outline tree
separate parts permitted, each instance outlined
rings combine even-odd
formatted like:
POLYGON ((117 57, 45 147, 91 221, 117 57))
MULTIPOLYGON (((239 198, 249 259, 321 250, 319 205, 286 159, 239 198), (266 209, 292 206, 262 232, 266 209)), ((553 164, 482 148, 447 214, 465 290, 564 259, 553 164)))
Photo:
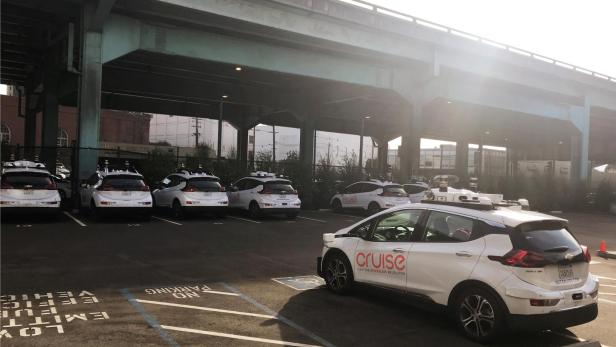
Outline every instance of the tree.
POLYGON ((141 161, 140 172, 144 177, 146 182, 151 183, 161 180, 167 175, 176 170, 176 157, 173 152, 170 152, 156 148, 148 153, 148 160, 141 161))
POLYGON ((273 169, 272 156, 272 152, 268 150, 264 151, 260 151, 256 153, 255 158, 255 162, 256 170, 261 171, 270 171, 273 169))

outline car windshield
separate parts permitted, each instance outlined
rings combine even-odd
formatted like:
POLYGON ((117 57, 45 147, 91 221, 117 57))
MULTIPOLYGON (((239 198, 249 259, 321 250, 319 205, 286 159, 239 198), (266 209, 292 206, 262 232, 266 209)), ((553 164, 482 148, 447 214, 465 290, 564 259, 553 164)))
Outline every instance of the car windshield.
POLYGON ((111 176, 108 176, 103 179, 101 187, 108 189, 128 191, 132 191, 143 190, 146 186, 143 180, 143 176, 129 175, 115 175, 111 176))
POLYGON ((216 192, 221 191, 221 186, 218 178, 199 177, 201 178, 192 178, 188 180, 187 186, 193 187, 195 191, 208 192, 216 192))
POLYGON ((10 173, 6 173, 1 176, 1 185, 2 189, 46 189, 53 186, 50 175, 44 173, 26 172, 14 172, 10 173))
POLYGON ((264 183, 264 190, 270 192, 274 194, 287 194, 295 193, 295 189, 292 186, 290 181, 282 180, 280 181, 269 181, 264 183))
POLYGON ((398 185, 388 185, 383 188, 383 192, 390 196, 406 197, 408 195, 406 191, 404 190, 402 186, 398 185))

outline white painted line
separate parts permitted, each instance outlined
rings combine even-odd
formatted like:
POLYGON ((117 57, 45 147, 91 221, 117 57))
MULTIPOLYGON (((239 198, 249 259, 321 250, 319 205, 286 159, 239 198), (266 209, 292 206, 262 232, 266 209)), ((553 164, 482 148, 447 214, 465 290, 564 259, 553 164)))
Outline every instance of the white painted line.
POLYGON ((610 303, 612 304, 616 304, 616 301, 609 300, 601 298, 597 299, 602 302, 610 303))
POLYGON ((202 291, 198 293, 202 293, 217 294, 222 295, 235 296, 239 296, 239 294, 229 292, 225 292, 210 290, 206 290, 208 291, 202 291))
POLYGON ((603 292, 599 292, 600 295, 611 295, 616 296, 616 293, 609 293, 603 292))
POLYGON ((600 279, 604 279, 614 281, 616 281, 616 279, 615 278, 607 277, 596 275, 595 276, 600 279))
POLYGON ((163 221, 173 224, 181 226, 183 224, 176 222, 166 219, 155 216, 153 216, 151 217, 162 221, 163 221))
POLYGON ((602 262, 591 260, 590 264, 592 265, 597 264, 601 264, 602 262))
POLYGON ((297 218, 308 220, 324 223, 327 223, 327 221, 318 219, 310 218, 309 217, 297 216, 297 218))
POLYGON ((610 285, 604 284, 600 284, 600 287, 609 287, 616 288, 616 285, 610 285))
POLYGON ((316 345, 312 345, 292 342, 287 341, 267 339, 233 334, 222 333, 210 331, 193 329, 187 328, 177 327, 165 325, 161 325, 162 329, 200 334, 235 339, 273 344, 300 347, 316 347, 316 345))
POLYGON ((84 227, 87 225, 72 215, 69 212, 65 211, 64 211, 62 212, 74 221, 79 225, 83 227, 84 227))
POLYGON ((243 221, 259 224, 261 224, 261 222, 249 219, 242 218, 233 216, 227 216, 227 218, 229 218, 243 221))
POLYGON ((136 299, 137 302, 141 303, 157 305, 184 308, 205 311, 222 313, 238 315, 255 317, 269 319, 277 319, 277 317, 272 315, 268 315, 255 313, 236 311, 220 309, 207 307, 188 305, 180 304, 165 302, 136 299))

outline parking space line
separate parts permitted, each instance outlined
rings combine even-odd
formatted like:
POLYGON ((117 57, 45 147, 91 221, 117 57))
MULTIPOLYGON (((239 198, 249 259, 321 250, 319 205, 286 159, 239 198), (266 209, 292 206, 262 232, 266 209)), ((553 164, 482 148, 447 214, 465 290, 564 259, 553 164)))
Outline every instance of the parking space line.
POLYGON ((603 292, 599 292, 600 295, 612 295, 616 296, 616 293, 609 293, 603 292))
POLYGON ((68 212, 66 211, 64 211, 62 212, 74 221, 79 225, 83 227, 86 227, 87 225, 72 215, 68 212))
POLYGON ((151 217, 162 221, 163 221, 173 224, 181 226, 183 224, 176 222, 166 219, 155 216, 153 216, 151 217))
POLYGON ((616 288, 616 285, 610 285, 604 284, 600 284, 601 287, 609 287, 616 288))
POLYGON ((268 307, 260 303, 251 297, 241 292, 237 289, 225 283, 220 284, 230 291, 238 294, 244 300, 252 304, 260 309, 266 313, 276 317, 276 318, 284 323, 316 341, 325 347, 335 347, 335 345, 320 337, 314 333, 309 330, 272 310, 268 307))
POLYGON ((227 216, 227 218, 229 218, 244 221, 259 224, 261 224, 261 222, 249 219, 247 219, 239 217, 231 216, 227 216))
POLYGON ((170 326, 166 325, 162 325, 161 327, 168 330, 172 330, 176 331, 194 333, 198 334, 229 338, 250 341, 282 345, 300 347, 316 347, 316 345, 311 345, 286 341, 260 338, 248 336, 215 332, 211 331, 202 330, 170 326))
POLYGON ((608 277, 597 275, 595 275, 596 277, 600 279, 604 279, 614 281, 616 281, 616 279, 614 278, 608 277))
POLYGON ((152 328, 167 342, 169 346, 175 347, 179 347, 179 346, 172 336, 167 333, 156 320, 154 317, 147 313, 141 304, 137 302, 137 299, 129 292, 127 288, 121 290, 123 295, 129 302, 137 312, 141 314, 141 315, 151 328, 152 328))
POLYGON ((600 298, 597 300, 604 302, 614 304, 616 304, 616 301, 608 300, 606 299, 600 298))
POLYGON ((324 223, 327 223, 327 221, 318 219, 310 218, 309 217, 297 216, 297 218, 308 220, 324 223))
POLYGON ((140 303, 151 304, 155 305, 176 307, 183 308, 206 311, 231 314, 235 315, 239 315, 270 319, 277 319, 275 316, 262 314, 245 312, 229 310, 220 309, 208 307, 189 305, 165 302, 137 299, 135 300, 140 303))

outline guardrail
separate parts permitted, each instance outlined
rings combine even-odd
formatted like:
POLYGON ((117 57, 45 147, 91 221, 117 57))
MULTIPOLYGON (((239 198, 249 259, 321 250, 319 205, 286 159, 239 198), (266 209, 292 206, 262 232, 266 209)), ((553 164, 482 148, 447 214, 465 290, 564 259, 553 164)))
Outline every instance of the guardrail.
POLYGON ((502 43, 463 31, 459 30, 426 20, 395 10, 377 5, 361 0, 329 0, 341 3, 356 6, 379 14, 391 16, 396 18, 444 32, 460 37, 485 44, 527 57, 555 65, 564 68, 611 82, 616 83, 616 77, 614 77, 603 74, 555 59, 538 54, 519 48, 502 43))

